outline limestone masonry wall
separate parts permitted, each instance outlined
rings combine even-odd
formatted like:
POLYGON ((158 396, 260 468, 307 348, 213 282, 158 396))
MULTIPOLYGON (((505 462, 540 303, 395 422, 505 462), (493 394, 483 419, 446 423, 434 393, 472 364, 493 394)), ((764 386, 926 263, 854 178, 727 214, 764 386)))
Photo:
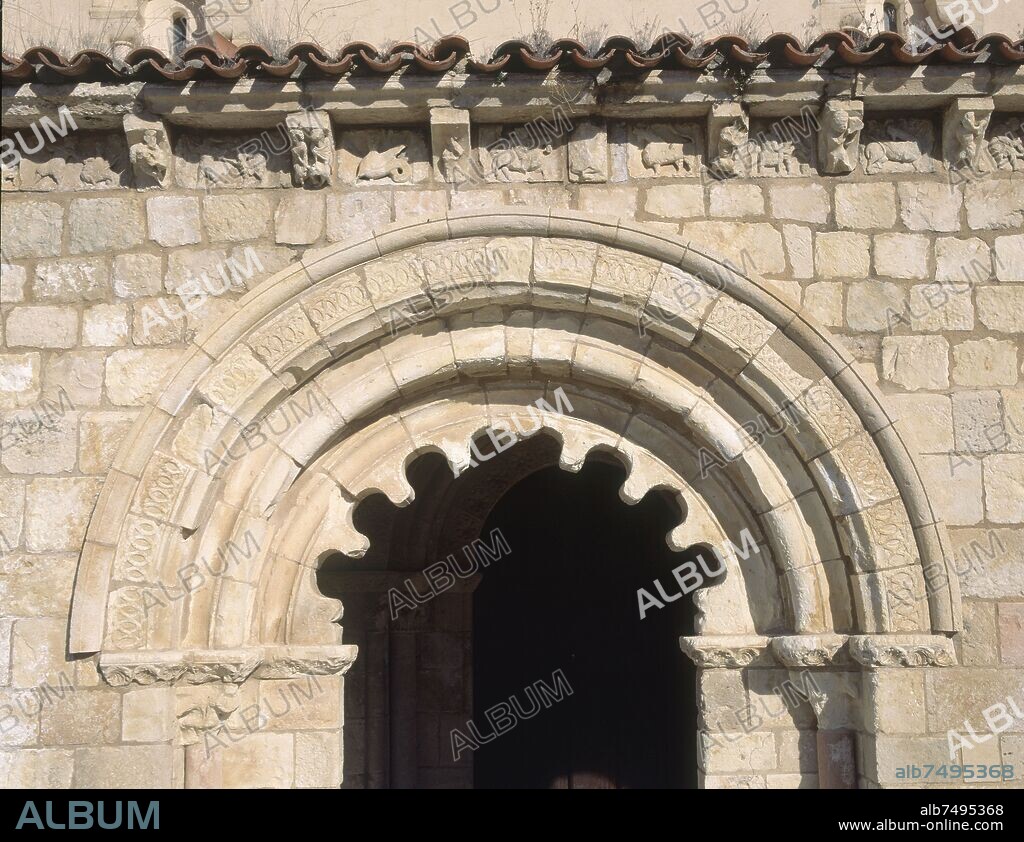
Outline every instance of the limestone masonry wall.
MULTIPOLYGON (((754 79, 741 99, 699 89, 660 100, 655 78, 603 106, 593 87, 525 82, 490 112, 484 94, 464 108, 387 86, 326 97, 302 111, 293 91, 279 97, 264 84, 194 83, 182 94, 140 85, 4 89, 2 277, 0 281, 0 786, 185 786, 187 752, 216 724, 238 722, 245 738, 224 741, 221 786, 338 786, 343 752, 332 722, 341 716, 341 674, 316 677, 318 701, 249 729, 244 722, 270 693, 266 681, 240 684, 226 701, 220 684, 112 686, 98 674, 96 655, 67 655, 69 606, 90 516, 116 455, 145 406, 159 396, 196 336, 232 313, 247 292, 321 247, 366 236, 384 225, 504 207, 573 210, 585 216, 623 218, 733 262, 838 338, 909 437, 928 495, 948 527, 964 609, 954 667, 880 670, 863 677, 886 704, 850 713, 864 732, 888 735, 877 758, 860 758, 861 785, 901 785, 893 770, 906 764, 949 763, 949 730, 995 734, 960 752, 963 764, 1013 765, 1024 779, 1024 717, 1024 651, 1024 70, 974 78, 968 70, 929 89, 928 69, 907 72, 891 85, 867 71, 860 83, 833 96, 836 80, 754 79), (59 127, 61 103, 75 120, 49 137, 38 121, 45 113, 59 127), (1004 704, 1012 723, 999 733, 983 712, 1004 704)), ((708 786, 814 786, 822 783, 808 727, 788 717, 708 752, 708 786)), ((706 706, 752 704, 761 692, 738 671, 710 669, 701 678, 706 706)), ((275 682, 274 693, 306 688, 306 678, 275 682)), ((639 310, 637 331, 657 315, 639 310)))

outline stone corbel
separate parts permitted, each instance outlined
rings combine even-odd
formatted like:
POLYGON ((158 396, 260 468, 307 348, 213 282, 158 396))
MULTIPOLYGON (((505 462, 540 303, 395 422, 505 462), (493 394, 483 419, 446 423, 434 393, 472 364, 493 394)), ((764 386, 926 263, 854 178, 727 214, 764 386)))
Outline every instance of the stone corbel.
POLYGON ((470 180, 472 176, 472 150, 470 130, 470 118, 468 110, 446 107, 438 107, 430 110, 430 125, 433 163, 435 178, 443 182, 459 184, 470 180))
POLYGON ((204 684, 214 682, 241 684, 250 677, 272 680, 284 680, 313 675, 342 675, 350 668, 358 653, 358 647, 350 645, 308 646, 280 645, 259 648, 183 651, 101 653, 98 666, 100 674, 110 686, 121 687, 136 684, 147 686, 162 684, 204 684))
POLYGON ((743 175, 747 168, 744 159, 747 152, 746 147, 749 142, 749 118, 742 104, 729 102, 713 104, 708 117, 707 129, 708 147, 707 151, 708 169, 713 177, 719 179, 743 175))
POLYGON ((165 189, 170 185, 173 171, 173 156, 166 128, 163 121, 153 116, 140 113, 130 113, 123 116, 123 126, 129 151, 129 158, 135 187, 141 189, 165 189))
POLYGON ((332 123, 329 115, 326 111, 304 110, 296 113, 288 114, 284 121, 289 138, 289 150, 291 155, 293 184, 298 187, 322 188, 330 185, 333 176, 335 157, 335 145, 332 123))
POLYGON ((607 130, 604 124, 592 121, 577 123, 570 137, 568 147, 568 168, 570 181, 580 183, 603 183, 609 180, 609 152, 607 130))
POLYGON ((861 132, 864 126, 864 106, 862 102, 833 100, 826 103, 821 112, 819 120, 818 147, 818 157, 822 173, 838 175, 853 173, 858 164, 861 132))
POLYGON ((958 97, 950 104, 945 112, 943 124, 943 155, 950 172, 968 170, 978 173, 989 172, 995 168, 987 150, 986 133, 995 108, 993 99, 986 97, 958 97))

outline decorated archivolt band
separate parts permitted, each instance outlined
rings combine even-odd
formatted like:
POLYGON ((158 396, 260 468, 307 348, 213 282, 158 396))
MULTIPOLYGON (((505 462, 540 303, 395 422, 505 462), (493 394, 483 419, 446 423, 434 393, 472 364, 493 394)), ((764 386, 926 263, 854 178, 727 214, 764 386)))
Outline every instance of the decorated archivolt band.
POLYGON ((698 593, 699 635, 947 635, 959 629, 959 598, 946 531, 935 515, 902 434, 847 352, 806 314, 795 311, 755 278, 745 277, 686 243, 624 220, 583 218, 572 212, 511 210, 448 216, 382 228, 364 239, 312 253, 247 294, 224 320, 196 339, 162 394, 142 413, 106 479, 90 525, 75 584, 70 639, 71 653, 214 651, 342 644, 341 605, 318 592, 315 572, 327 554, 361 555, 369 543, 352 525, 354 508, 379 492, 400 506, 414 496, 404 470, 420 453, 441 452, 456 473, 470 464, 473 439, 562 387, 574 412, 549 415, 536 430, 562 442, 561 467, 575 471, 595 448, 612 455, 628 469, 622 499, 635 503, 651 489, 674 493, 685 514, 666 539, 673 549, 734 544, 745 526, 765 548, 754 561, 726 557, 723 581, 698 593), (742 426, 755 413, 777 413, 795 407, 803 423, 751 447, 742 426), (324 411, 301 413, 279 433, 260 424, 282 406, 309 406, 313 394, 324 411), (407 305, 426 296, 442 303, 429 319, 408 327, 407 305), (720 469, 706 474, 696 456, 702 445, 730 457, 720 469), (637 335, 636 313, 653 305, 666 316, 637 335), (252 549, 209 565, 228 542, 252 549), (169 598, 185 571, 196 586, 169 598), (227 447, 239 459, 207 461, 227 447), (238 450, 244 434, 262 445, 238 450), (701 293, 680 299, 680 283, 701 293), (494 275, 479 278, 480 266, 494 266, 494 275))

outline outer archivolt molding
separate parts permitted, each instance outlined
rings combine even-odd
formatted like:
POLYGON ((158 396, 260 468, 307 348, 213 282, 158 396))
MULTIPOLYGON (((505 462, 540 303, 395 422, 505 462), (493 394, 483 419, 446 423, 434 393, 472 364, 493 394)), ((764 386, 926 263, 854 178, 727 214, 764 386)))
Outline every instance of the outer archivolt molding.
MULTIPOLYGON (((625 275, 603 279, 603 295, 612 299, 644 269, 646 261, 655 261, 699 277, 716 279, 725 296, 708 320, 719 320, 701 333, 730 335, 731 307, 750 308, 765 325, 798 348, 825 376, 855 415, 862 432, 856 447, 840 446, 819 456, 826 466, 834 463, 836 474, 855 474, 858 457, 876 447, 910 524, 920 563, 928 571, 930 627, 920 631, 953 632, 959 627, 959 600, 944 531, 932 510, 909 450, 873 390, 858 374, 849 355, 825 331, 774 295, 760 280, 744 276, 687 244, 623 220, 586 218, 565 211, 537 212, 507 209, 388 226, 363 239, 307 255, 299 264, 267 280, 239 302, 239 309, 195 343, 159 399, 141 415, 104 486, 87 537, 75 585, 70 638, 71 653, 98 652, 103 646, 106 609, 114 565, 131 516, 139 514, 138 489, 157 475, 172 490, 161 513, 161 522, 188 530, 196 527, 208 477, 175 475, 176 468, 161 472, 160 442, 196 408, 196 395, 226 394, 255 370, 270 373, 252 393, 238 391, 244 406, 234 407, 238 419, 257 418, 334 357, 360 345, 359 336, 379 337, 380 322, 370 306, 377 334, 364 313, 327 337, 313 334, 303 346, 302 331, 312 329, 294 304, 349 269, 363 267, 369 273, 380 261, 407 249, 472 238, 535 238, 538 244, 557 238, 584 241, 579 250, 614 249, 625 275), (292 350, 278 354, 275 337, 288 334, 292 350), (266 367, 249 350, 259 345, 266 367), (180 483, 190 483, 190 494, 181 494, 180 483)), ((555 278, 549 287, 570 298, 581 291, 578 280, 555 278)), ((256 578, 224 583, 229 603, 233 592, 250 593, 256 578)), ((583 287, 578 309, 589 313, 596 297, 583 287)), ((310 499, 322 494, 326 485, 313 482, 303 486, 310 499)), ((764 344, 763 338, 731 373, 739 373, 764 344)), ((211 611, 220 606, 190 603, 177 611, 211 611)), ((169 649, 183 644, 147 642, 143 648, 169 649)), ((615 310, 615 301, 596 302, 598 312, 615 310)), ((316 559, 291 559, 294 564, 315 568, 316 559)), ((411 296, 398 296, 389 306, 403 306, 411 296)), ((406 395, 401 384, 392 384, 397 398, 406 395)), ((725 358, 730 340, 742 348, 746 338, 726 340, 725 358)), ((311 643, 320 641, 289 639, 285 642, 311 643)), ((307 464, 319 454, 303 454, 307 464)), ((532 307, 528 294, 522 309, 532 307)), ((599 293, 595 274, 592 293, 599 293)))

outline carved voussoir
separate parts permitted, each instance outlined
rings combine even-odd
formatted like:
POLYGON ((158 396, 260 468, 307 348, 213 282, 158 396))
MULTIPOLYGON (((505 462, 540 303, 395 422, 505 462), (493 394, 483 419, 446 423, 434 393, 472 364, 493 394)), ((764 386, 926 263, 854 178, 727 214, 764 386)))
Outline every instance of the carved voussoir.
POLYGON ((857 635, 850 638, 849 645, 850 655, 860 664, 870 667, 943 667, 956 665, 956 656, 952 640, 938 635, 897 635, 857 635))

